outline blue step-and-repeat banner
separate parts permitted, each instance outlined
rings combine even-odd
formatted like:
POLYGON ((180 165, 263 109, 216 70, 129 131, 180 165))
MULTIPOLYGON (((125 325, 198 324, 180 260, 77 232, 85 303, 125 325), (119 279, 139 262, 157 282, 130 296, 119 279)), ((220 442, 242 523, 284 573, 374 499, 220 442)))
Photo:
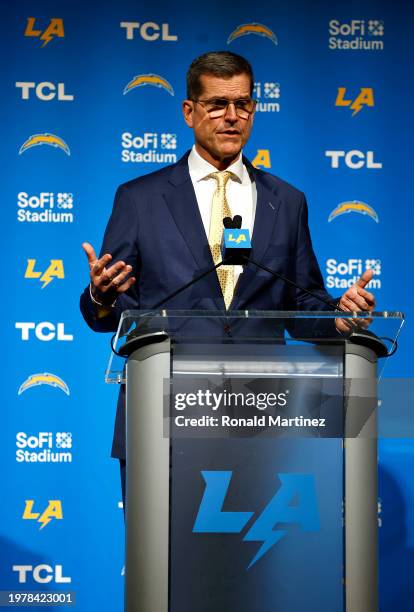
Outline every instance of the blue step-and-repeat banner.
MULTIPOLYGON (((395 357, 387 364, 386 376, 412 376, 411 345, 414 339, 410 318, 413 296, 408 254, 413 222, 413 173, 411 161, 414 86, 412 75, 414 10, 404 0, 322 1, 294 0, 257 4, 244 0, 235 3, 133 2, 23 0, 3 11, 0 43, 2 58, 2 166, 3 330, 3 420, 0 461, 2 477, 0 556, 0 590, 76 590, 78 612, 97 610, 116 612, 122 609, 124 538, 118 463, 109 457, 117 389, 104 384, 104 371, 109 355, 109 336, 91 332, 79 314, 78 297, 88 280, 88 265, 80 244, 87 239, 98 251, 117 185, 176 161, 192 146, 192 134, 181 117, 181 102, 185 97, 185 73, 192 59, 205 51, 227 49, 245 56, 253 64, 258 104, 253 134, 244 152, 256 166, 288 180, 307 194, 313 240, 327 287, 338 296, 368 267, 374 271, 371 287, 377 297, 377 310, 404 310, 408 319, 395 357)), ((381 483, 381 610, 414 611, 414 483, 414 449, 410 440, 387 440, 380 443, 381 483)))

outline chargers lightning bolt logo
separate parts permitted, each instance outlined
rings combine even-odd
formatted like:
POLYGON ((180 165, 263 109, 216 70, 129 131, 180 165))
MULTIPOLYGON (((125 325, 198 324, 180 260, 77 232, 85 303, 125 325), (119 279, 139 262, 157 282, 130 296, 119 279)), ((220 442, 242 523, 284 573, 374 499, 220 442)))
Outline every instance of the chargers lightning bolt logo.
POLYGON ((330 222, 336 218, 344 214, 354 213, 358 213, 363 215, 367 215, 371 218, 377 223, 379 222, 378 214, 376 212, 372 207, 365 203, 361 201, 353 200, 355 201, 346 201, 339 204, 330 214, 328 218, 328 222, 330 222))
POLYGON ((42 373, 38 373, 30 375, 20 386, 18 391, 18 395, 20 395, 27 390, 34 387, 43 385, 47 385, 51 387, 58 388, 63 391, 66 395, 70 395, 69 387, 67 385, 60 377, 51 373, 46 372, 42 373))
POLYGON ((250 23, 238 26, 230 35, 227 40, 227 44, 229 44, 233 41, 243 36, 253 34, 265 37, 272 41, 276 46, 278 43, 277 38, 275 34, 271 29, 264 25, 257 23, 250 23))
POLYGON ((46 145, 59 148, 65 152, 70 157, 70 150, 67 144, 60 137, 50 133, 45 133, 43 134, 36 134, 29 137, 24 143, 21 147, 19 151, 19 155, 23 153, 30 148, 37 146, 46 145))
MULTIPOLYGON (((320 529, 314 478, 311 474, 292 474, 282 473, 278 475, 280 486, 268 504, 250 527, 244 536, 243 541, 262 542, 261 546, 247 567, 248 570, 279 541, 287 534, 287 528, 280 528, 278 525, 297 524, 306 532, 314 532, 320 529)), ((205 490, 193 528, 194 533, 239 533, 247 526, 255 512, 224 512, 222 508, 229 488, 232 476, 232 471, 201 471, 202 475, 206 484, 205 490)))
POLYGON ((161 88, 167 91, 170 95, 174 96, 174 91, 172 87, 168 81, 164 78, 158 75, 154 74, 143 74, 134 77, 124 88, 123 95, 127 94, 129 92, 133 89, 147 85, 150 85, 161 88))

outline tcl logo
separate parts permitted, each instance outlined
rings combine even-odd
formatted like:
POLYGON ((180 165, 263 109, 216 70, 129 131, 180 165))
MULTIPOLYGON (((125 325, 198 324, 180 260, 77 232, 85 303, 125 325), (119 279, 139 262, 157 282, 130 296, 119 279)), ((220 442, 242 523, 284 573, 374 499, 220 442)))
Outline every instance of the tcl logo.
POLYGON ((55 339, 59 341, 73 341, 73 334, 66 334, 64 323, 60 323, 54 324, 47 321, 37 323, 31 322, 15 322, 15 328, 21 330, 21 341, 28 341, 34 337, 41 341, 50 341, 55 339))
POLYGON ((50 82, 41 82, 36 84, 35 82, 16 82, 15 87, 21 90, 21 99, 25 100, 29 100, 32 92, 34 93, 37 98, 43 101, 50 101, 56 98, 60 101, 74 101, 74 95, 65 92, 65 83, 59 83, 56 85, 50 82))
POLYGON ((331 159, 331 167, 336 169, 340 167, 340 161, 344 162, 346 166, 352 169, 359 169, 365 167, 369 169, 378 169, 382 168, 382 162, 378 162, 374 160, 374 151, 368 151, 365 153, 358 150, 352 150, 348 152, 342 151, 328 150, 330 151, 325 151, 325 156, 331 159))
POLYGON ((28 580, 32 579, 35 582, 42 584, 46 584, 53 581, 56 583, 71 583, 71 577, 63 575, 63 569, 62 565, 51 566, 46 564, 41 564, 36 566, 28 565, 13 565, 12 567, 13 571, 18 573, 18 582, 22 584, 26 584, 28 580))
POLYGON ((145 40, 151 42, 160 39, 164 41, 177 41, 178 39, 177 35, 170 34, 169 29, 169 24, 167 23, 158 24, 153 22, 146 22, 141 24, 138 22, 128 22, 124 21, 120 23, 120 27, 125 29, 126 33, 126 40, 133 40, 136 32, 145 40))

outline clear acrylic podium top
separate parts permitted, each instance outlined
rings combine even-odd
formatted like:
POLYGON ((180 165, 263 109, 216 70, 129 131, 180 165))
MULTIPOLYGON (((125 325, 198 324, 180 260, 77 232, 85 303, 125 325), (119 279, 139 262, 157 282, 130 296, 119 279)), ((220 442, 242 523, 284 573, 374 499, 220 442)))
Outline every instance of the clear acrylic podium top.
MULTIPOLYGON (((277 343, 292 344, 309 343, 338 345, 350 339, 336 330, 335 319, 344 319, 348 324, 356 343, 365 344, 364 333, 368 335, 368 345, 382 344, 384 348, 383 356, 393 354, 398 336, 404 321, 404 315, 400 312, 348 313, 333 311, 270 311, 248 310, 239 311, 175 310, 162 310, 124 310, 112 344, 116 352, 112 351, 105 375, 105 382, 119 384, 125 382, 125 365, 126 357, 117 354, 127 342, 137 338, 143 344, 155 337, 160 340, 168 338, 177 343, 212 343, 216 344, 277 343)), ((382 359, 379 374, 386 359, 382 359)))

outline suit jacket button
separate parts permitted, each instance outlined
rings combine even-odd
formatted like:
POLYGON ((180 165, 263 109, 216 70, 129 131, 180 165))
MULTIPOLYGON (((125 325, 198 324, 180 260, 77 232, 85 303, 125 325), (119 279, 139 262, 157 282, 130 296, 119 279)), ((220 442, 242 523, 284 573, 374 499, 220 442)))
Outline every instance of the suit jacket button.
POLYGON ((231 333, 231 326, 227 324, 225 324, 224 327, 224 332, 228 335, 232 334, 231 333))

